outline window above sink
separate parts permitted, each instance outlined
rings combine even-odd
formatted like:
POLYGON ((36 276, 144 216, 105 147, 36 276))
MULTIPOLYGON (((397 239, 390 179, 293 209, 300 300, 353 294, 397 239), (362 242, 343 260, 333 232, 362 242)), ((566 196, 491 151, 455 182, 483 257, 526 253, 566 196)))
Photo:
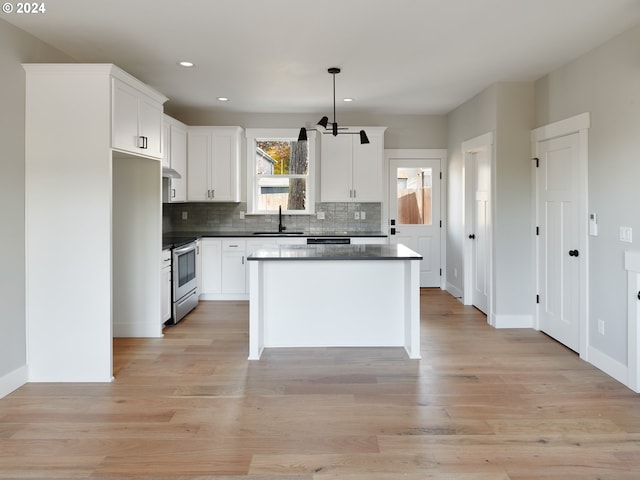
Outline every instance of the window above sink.
POLYGON ((284 214, 314 214, 314 200, 316 149, 315 132, 310 132, 307 142, 297 142, 298 129, 247 129, 247 214, 277 214, 280 206, 284 214))

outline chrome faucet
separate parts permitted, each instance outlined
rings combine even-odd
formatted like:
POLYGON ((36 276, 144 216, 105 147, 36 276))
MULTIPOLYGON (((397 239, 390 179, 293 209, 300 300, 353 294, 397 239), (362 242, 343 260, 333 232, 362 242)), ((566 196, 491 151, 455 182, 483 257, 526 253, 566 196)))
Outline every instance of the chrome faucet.
POLYGON ((283 225, 282 220, 282 208, 280 204, 279 209, 279 219, 278 232, 281 233, 285 230, 286 230, 286 227, 283 225))

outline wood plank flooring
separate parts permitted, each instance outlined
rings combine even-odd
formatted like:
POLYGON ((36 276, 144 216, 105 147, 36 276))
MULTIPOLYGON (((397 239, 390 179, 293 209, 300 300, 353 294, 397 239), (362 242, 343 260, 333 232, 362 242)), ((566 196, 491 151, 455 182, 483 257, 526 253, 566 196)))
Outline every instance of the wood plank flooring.
POLYGON ((265 351, 261 362, 248 362, 248 304, 244 302, 202 302, 179 326, 167 328, 163 339, 115 339, 113 384, 28 384, 0 401, 0 478, 131 478, 269 480, 407 480, 430 479, 461 480, 640 479, 640 397, 541 333, 529 330, 496 330, 489 327, 483 314, 438 290, 421 291, 422 361, 409 360, 402 349, 282 349, 265 351))

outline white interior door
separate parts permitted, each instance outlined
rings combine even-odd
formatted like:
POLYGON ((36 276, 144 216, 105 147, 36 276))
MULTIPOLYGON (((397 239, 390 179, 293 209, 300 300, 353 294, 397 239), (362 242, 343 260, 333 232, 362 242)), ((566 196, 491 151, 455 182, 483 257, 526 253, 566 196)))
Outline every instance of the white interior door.
POLYGON ((474 192, 474 204, 473 208, 471 232, 467 235, 471 243, 472 265, 472 304, 487 315, 488 301, 490 281, 489 276, 490 271, 489 264, 489 245, 491 218, 490 213, 491 165, 491 161, 488 150, 482 150, 471 154, 471 163, 474 192))
POLYGON ((580 303, 580 263, 582 259, 579 249, 579 180, 580 163, 578 154, 579 140, 578 133, 539 142, 537 148, 538 167, 536 171, 536 183, 538 226, 538 266, 539 308, 538 312, 540 329, 573 350, 579 351, 580 337, 579 309, 580 303))
POLYGON ((420 287, 441 287, 441 271, 440 250, 441 246, 440 201, 440 159, 393 158, 389 162, 389 217, 391 225, 390 236, 390 243, 401 243, 424 256, 420 268, 420 287))

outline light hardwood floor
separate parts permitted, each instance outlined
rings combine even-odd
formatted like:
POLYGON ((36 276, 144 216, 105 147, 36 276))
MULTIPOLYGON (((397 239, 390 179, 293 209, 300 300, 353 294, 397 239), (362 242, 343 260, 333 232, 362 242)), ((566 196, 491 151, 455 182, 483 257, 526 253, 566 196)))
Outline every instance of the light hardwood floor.
POLYGON ((484 315, 436 289, 421 292, 422 361, 409 360, 402 349, 300 349, 266 350, 260 362, 248 362, 248 304, 244 302, 203 302, 178 326, 166 329, 164 339, 118 339, 114 342, 115 380, 112 384, 28 384, 0 401, 0 478, 204 478, 250 480, 333 480, 460 479, 464 480, 603 479, 640 479, 640 397, 539 332, 528 330, 495 330, 487 325, 484 315))

